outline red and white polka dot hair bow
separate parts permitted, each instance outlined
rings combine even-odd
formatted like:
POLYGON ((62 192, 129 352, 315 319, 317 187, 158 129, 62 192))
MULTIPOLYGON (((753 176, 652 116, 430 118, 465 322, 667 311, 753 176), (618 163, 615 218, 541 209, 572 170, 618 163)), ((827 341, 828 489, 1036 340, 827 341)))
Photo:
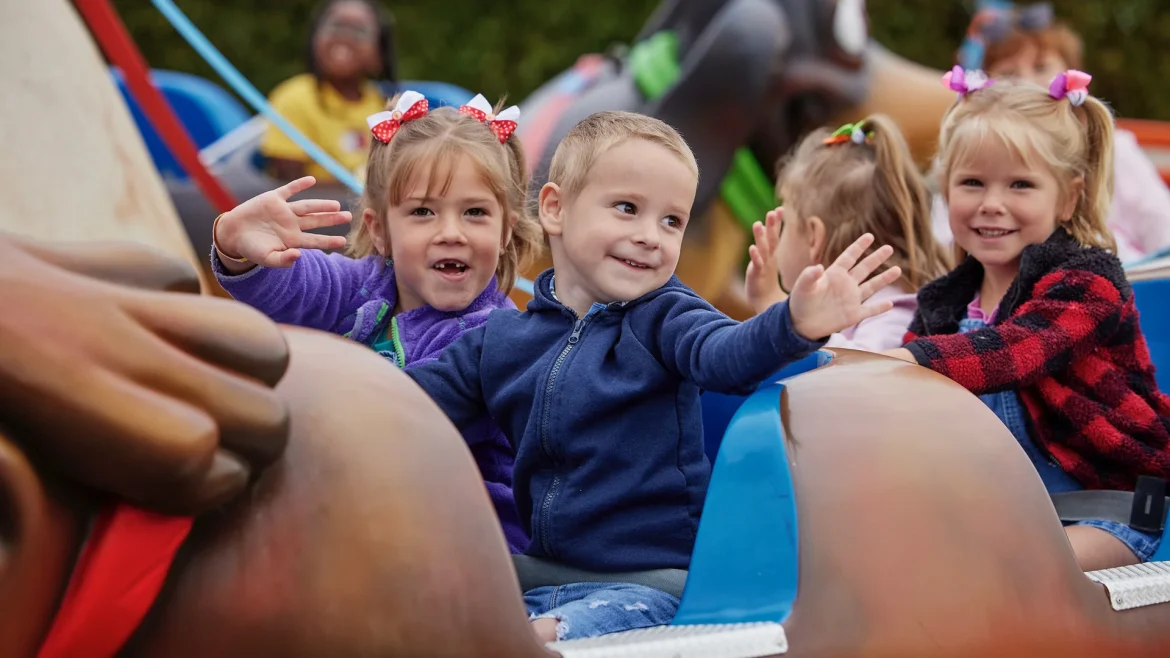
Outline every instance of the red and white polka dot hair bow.
POLYGON ((458 112, 469 115, 482 122, 486 123, 501 143, 505 143, 517 128, 520 111, 518 107, 514 105, 503 110, 497 115, 492 113, 492 107, 481 93, 477 95, 460 108, 458 112))
POLYGON ((427 100, 421 93, 414 91, 404 91, 400 97, 393 110, 379 112, 368 117, 367 122, 374 137, 383 143, 388 143, 403 123, 425 116, 430 108, 427 100))

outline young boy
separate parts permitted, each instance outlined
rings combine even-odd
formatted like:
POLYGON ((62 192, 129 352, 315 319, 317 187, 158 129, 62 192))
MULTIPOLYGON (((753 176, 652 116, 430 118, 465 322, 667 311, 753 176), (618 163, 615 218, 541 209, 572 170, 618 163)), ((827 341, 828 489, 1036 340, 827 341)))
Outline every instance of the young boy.
MULTIPOLYGON (((554 267, 536 278, 535 297, 525 311, 494 311, 484 326, 466 333, 435 361, 407 370, 459 428, 488 411, 517 448, 513 485, 521 517, 532 540, 526 554, 600 573, 688 567, 710 474, 702 436, 700 391, 747 392, 787 363, 818 349, 826 336, 890 308, 888 303, 861 304, 873 293, 899 278, 898 267, 865 281, 892 252, 885 246, 856 263, 873 239, 868 234, 855 243, 830 268, 809 267, 795 284, 790 299, 741 324, 726 317, 673 277, 698 181, 697 161, 679 134, 661 121, 629 112, 600 112, 583 120, 565 137, 552 157, 549 181, 539 193, 540 220, 548 237, 554 267)), ((564 640, 669 623, 680 602, 673 596, 638 584, 580 583, 525 593, 535 632, 543 641, 564 640)))

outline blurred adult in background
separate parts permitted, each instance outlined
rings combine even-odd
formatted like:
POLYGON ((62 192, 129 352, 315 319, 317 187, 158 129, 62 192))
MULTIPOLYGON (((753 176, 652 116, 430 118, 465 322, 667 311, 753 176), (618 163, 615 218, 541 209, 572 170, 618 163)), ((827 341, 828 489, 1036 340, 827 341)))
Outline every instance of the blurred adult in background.
MULTIPOLYGON (((268 100, 277 112, 348 170, 357 171, 365 163, 369 145, 368 116, 385 109, 386 98, 378 82, 396 82, 392 15, 376 0, 325 0, 312 15, 306 50, 306 72, 286 80, 273 89, 268 100)), ((270 125, 259 149, 267 159, 270 173, 279 179, 290 180, 311 174, 321 183, 337 182, 335 178, 308 156, 300 147, 274 125, 270 125)))

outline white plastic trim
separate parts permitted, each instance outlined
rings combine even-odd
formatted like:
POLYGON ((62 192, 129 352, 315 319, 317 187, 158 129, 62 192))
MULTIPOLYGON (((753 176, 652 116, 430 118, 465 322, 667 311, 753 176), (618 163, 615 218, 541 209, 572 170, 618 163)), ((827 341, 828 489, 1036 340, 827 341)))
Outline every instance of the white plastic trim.
POLYGON ((1170 562, 1152 562, 1085 573, 1090 579, 1105 586, 1113 609, 1118 611, 1170 602, 1170 562))
POLYGON ((548 648, 559 653, 565 658, 760 658, 787 653, 787 642, 783 627, 776 623, 749 623, 745 624, 663 626, 612 634, 600 637, 549 643, 548 648))

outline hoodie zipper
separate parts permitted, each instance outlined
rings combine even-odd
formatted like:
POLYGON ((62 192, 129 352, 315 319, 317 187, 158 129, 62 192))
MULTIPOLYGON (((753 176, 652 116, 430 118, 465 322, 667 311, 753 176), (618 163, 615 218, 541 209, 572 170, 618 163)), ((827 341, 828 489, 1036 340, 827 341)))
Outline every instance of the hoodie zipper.
POLYGON ((405 352, 404 347, 401 341, 398 320, 397 316, 393 316, 390 321, 389 331, 391 340, 394 347, 397 365, 401 368, 405 368, 405 352))
MULTIPOLYGON (((541 419, 541 446, 547 456, 555 461, 552 451, 548 425, 553 390, 561 367, 567 356, 579 340, 588 318, 588 314, 585 319, 576 319, 573 330, 566 344, 552 366, 547 381, 541 419)), ((554 471, 554 477, 545 495, 541 508, 539 523, 537 529, 542 548, 548 557, 555 557, 548 539, 548 526, 552 503, 561 485, 561 479, 560 474, 554 471)))

